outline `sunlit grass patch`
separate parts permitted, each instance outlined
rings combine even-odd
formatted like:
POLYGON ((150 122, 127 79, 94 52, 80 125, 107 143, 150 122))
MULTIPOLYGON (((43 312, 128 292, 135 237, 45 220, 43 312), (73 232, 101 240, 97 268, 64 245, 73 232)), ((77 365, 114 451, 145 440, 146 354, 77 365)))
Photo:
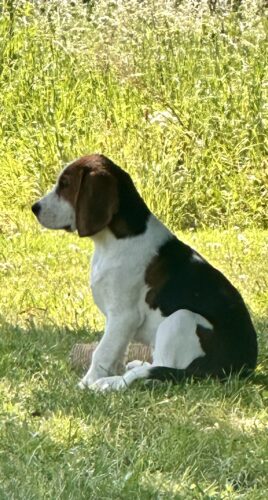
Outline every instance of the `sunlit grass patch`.
POLYGON ((152 0, 119 2, 97 0, 90 8, 80 2, 31 2, 22 0, 5 4, 0 22, 0 33, 2 41, 2 71, 0 81, 0 103, 4 109, 0 133, 0 150, 2 159, 1 212, 11 225, 20 224, 20 218, 9 201, 18 197, 17 206, 24 209, 52 183, 65 162, 88 152, 103 152, 129 171, 152 209, 174 228, 226 227, 230 225, 267 227, 266 199, 267 195, 267 115, 266 111, 267 91, 267 16, 258 1, 243 1, 237 14, 229 5, 220 5, 212 15, 206 2, 200 2, 197 9, 191 2, 158 2, 157 10, 152 0))
POLYGON ((212 262, 223 270, 241 291, 250 307, 258 331, 260 350, 258 367, 255 375, 246 381, 233 378, 224 384, 210 380, 197 383, 191 381, 174 387, 168 384, 149 384, 139 383, 126 393, 101 395, 77 390, 78 375, 70 369, 69 354, 74 343, 96 340, 103 325, 103 320, 95 308, 88 287, 89 258, 92 250, 90 242, 64 233, 53 233, 27 225, 17 236, 1 242, 1 253, 12 266, 3 274, 1 332, 1 352, 0 371, 2 378, 1 387, 1 443, 0 464, 3 480, 0 484, 2 498, 44 498, 97 498, 237 498, 260 499, 267 487, 267 357, 266 283, 265 278, 266 254, 264 250, 267 239, 266 232, 211 231, 180 233, 180 237, 193 245, 212 262), (40 313, 38 308, 41 303, 46 312, 40 313), (25 295, 20 293, 25 287, 30 291, 25 295), (81 309, 81 290, 83 295, 81 309))
POLYGON ((0 199, 0 352, 0 500, 155 499, 237 499, 258 500, 267 498, 267 421, 268 385, 267 316, 267 185, 267 15, 263 1, 222 2, 156 1, 39 1, 20 0, 15 2, 2 2, 0 24, 0 107, 2 111, 0 133, 1 174, 0 199), (138 383, 125 393, 103 395, 77 391, 78 374, 70 370, 69 353, 74 343, 98 340, 105 324, 89 291, 89 262, 93 244, 76 236, 42 230, 33 218, 30 207, 54 182, 63 165, 74 158, 92 152, 104 153, 129 172, 151 210, 184 240, 193 246, 229 277, 245 298, 258 333, 259 357, 256 373, 246 381, 233 377, 224 384, 215 381, 189 382, 179 385, 138 383))

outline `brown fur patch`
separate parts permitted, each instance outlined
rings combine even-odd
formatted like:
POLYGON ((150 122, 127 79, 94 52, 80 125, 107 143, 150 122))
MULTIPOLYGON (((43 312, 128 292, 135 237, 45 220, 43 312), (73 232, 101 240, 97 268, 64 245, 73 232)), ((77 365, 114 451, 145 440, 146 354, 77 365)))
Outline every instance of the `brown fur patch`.
POLYGON ((152 260, 148 267, 146 271, 145 278, 146 283, 150 288, 146 295, 146 301, 150 307, 154 309, 158 307, 155 300, 159 291, 165 284, 168 280, 169 274, 166 264, 165 259, 159 256, 155 256, 152 260))
POLYGON ((76 203, 81 181, 82 175, 82 168, 75 168, 71 165, 65 169, 59 178, 58 183, 56 190, 57 194, 62 197, 67 201, 76 209, 76 203))
POLYGON ((149 210, 138 193, 129 175, 110 160, 102 155, 94 154, 79 158, 66 167, 59 178, 56 190, 58 195, 63 197, 67 201, 75 208, 77 216, 77 226, 80 236, 89 236, 94 234, 107 226, 117 238, 123 238, 145 232, 147 219, 149 215, 149 210), (81 231, 79 231, 79 226, 81 226, 81 231))

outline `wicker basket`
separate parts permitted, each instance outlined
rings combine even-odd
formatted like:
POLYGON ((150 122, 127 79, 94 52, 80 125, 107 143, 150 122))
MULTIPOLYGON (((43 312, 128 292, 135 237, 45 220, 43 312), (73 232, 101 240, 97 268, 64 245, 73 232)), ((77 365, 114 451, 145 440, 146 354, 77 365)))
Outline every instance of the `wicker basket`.
MULTIPOLYGON (((92 355, 98 344, 96 342, 88 344, 87 343, 75 344, 72 349, 70 355, 70 361, 72 369, 84 369, 88 368, 91 362, 92 355)), ((125 357, 125 363, 134 360, 138 360, 151 362, 152 360, 151 350, 149 346, 146 346, 142 344, 130 344, 130 345, 125 357)))

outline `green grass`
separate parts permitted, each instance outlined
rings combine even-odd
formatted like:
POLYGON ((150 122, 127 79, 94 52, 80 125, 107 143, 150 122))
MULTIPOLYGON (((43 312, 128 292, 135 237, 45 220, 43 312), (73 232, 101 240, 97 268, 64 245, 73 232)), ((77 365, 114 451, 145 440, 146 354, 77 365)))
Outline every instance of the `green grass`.
POLYGON ((268 417, 267 412, 268 393, 267 196, 267 14, 262 1, 244 0, 238 9, 217 7, 211 14, 204 1, 197 9, 188 1, 131 0, 127 2, 95 1, 83 6, 82 2, 7 0, 0 5, 0 144, 1 166, 0 203, 0 392, 0 500, 165 499, 199 500, 237 499, 258 500, 267 498, 268 417), (191 244, 226 274, 242 293, 251 312, 259 338, 259 361, 255 376, 245 382, 233 378, 226 384, 208 381, 171 386, 166 384, 150 386, 140 383, 124 394, 97 394, 78 391, 76 385, 81 375, 72 371, 68 359, 71 348, 77 342, 89 342, 99 338, 104 324, 88 289, 89 259, 93 249, 89 239, 42 230, 33 219, 29 206, 53 183, 63 163, 83 154, 94 151, 104 153, 129 171, 150 208, 183 239, 191 244))
POLYGON ((194 246, 227 274, 242 292, 250 308, 258 333, 260 347, 259 364, 255 375, 248 381, 231 380, 225 384, 216 382, 188 383, 174 387, 164 384, 147 388, 142 382, 125 393, 103 395, 80 391, 76 387, 80 375, 71 370, 68 358, 73 343, 97 340, 104 323, 93 304, 88 287, 89 257, 92 247, 89 240, 79 240, 77 236, 56 233, 36 228, 34 222, 22 231, 1 239, 0 251, 3 258, 2 271, 1 362, 0 491, 1 499, 117 499, 156 499, 160 498, 203 499, 231 498, 264 499, 267 495, 268 412, 267 289, 267 232, 255 231, 209 231, 179 235, 194 246))
POLYGON ((257 0, 244 1, 238 13, 231 8, 221 9, 211 16, 205 2, 197 10, 188 2, 159 1, 156 6, 154 0, 120 2, 97 0, 91 10, 77 1, 71 3, 52 0, 39 8, 36 2, 20 0, 15 2, 5 1, 0 23, 0 107, 3 111, 1 120, 0 147, 2 179, 0 209, 6 214, 11 194, 16 197, 20 191, 19 207, 23 208, 52 182, 63 163, 88 152, 102 152, 130 171, 151 207, 175 229, 230 226, 267 228, 267 184, 268 178, 267 155, 267 93, 268 67, 267 48, 268 19, 265 10, 257 0), (162 112, 170 114, 167 119, 160 118, 162 112))

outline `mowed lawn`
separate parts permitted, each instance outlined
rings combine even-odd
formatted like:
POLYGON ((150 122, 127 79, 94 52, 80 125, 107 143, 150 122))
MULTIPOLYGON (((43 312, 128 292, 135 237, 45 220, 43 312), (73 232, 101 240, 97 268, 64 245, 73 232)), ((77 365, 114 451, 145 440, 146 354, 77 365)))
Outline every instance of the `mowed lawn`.
POLYGON ((97 394, 76 389, 80 374, 71 371, 69 353, 74 343, 97 340, 103 327, 103 320, 93 303, 88 286, 89 258, 93 250, 89 239, 81 240, 76 236, 39 229, 33 222, 1 239, 1 392, 0 499, 7 499, 157 499, 161 498, 202 499, 235 498, 266 499, 268 489, 268 423, 267 300, 267 258, 268 234, 264 231, 211 231, 180 233, 180 237, 194 246, 223 271, 241 291, 251 311, 258 333, 260 349, 258 369, 250 380, 231 379, 225 384, 213 381, 189 382, 174 387, 168 384, 146 385, 142 381, 125 393, 97 394))
POLYGON ((157 0, 95 1, 71 0, 18 0, 0 2, 0 148, 1 166, 0 201, 0 500, 169 500, 268 499, 268 263, 267 201, 268 197, 267 86, 268 76, 267 41, 268 27, 267 4, 266 0, 219 1, 157 0), (181 238, 193 246, 226 274, 241 292, 251 312, 259 340, 259 358, 256 373, 248 380, 231 379, 225 383, 209 380, 178 385, 138 383, 125 393, 97 394, 76 389, 80 374, 71 369, 69 355, 74 343, 99 340, 105 323, 93 302, 88 285, 89 261, 93 248, 89 239, 41 229, 30 212, 31 205, 51 187, 63 165, 75 158, 93 152, 103 153, 128 171, 151 210, 181 238))

